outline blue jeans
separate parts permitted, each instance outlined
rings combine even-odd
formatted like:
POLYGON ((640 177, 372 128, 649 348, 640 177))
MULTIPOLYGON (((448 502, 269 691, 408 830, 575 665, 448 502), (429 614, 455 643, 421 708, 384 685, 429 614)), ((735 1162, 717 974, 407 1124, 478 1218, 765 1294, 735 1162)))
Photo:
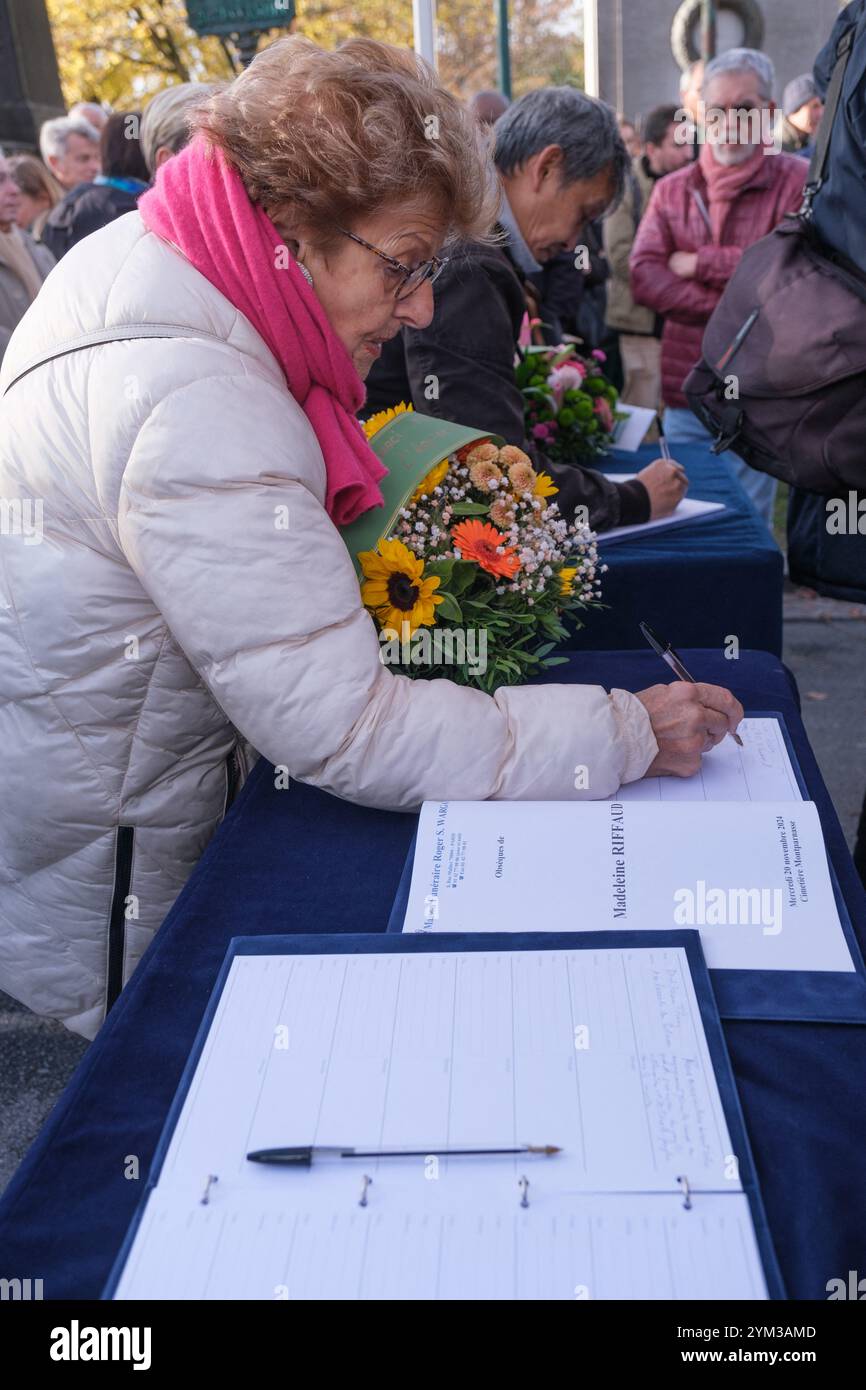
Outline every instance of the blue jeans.
MULTIPOLYGON (((769 475, 753 469, 733 451, 724 451, 718 455, 741 485, 772 533, 773 511, 778 481, 769 475)), ((712 442, 712 435, 688 408, 667 408, 664 412, 663 422, 665 434, 670 443, 697 443, 709 446, 712 442)))

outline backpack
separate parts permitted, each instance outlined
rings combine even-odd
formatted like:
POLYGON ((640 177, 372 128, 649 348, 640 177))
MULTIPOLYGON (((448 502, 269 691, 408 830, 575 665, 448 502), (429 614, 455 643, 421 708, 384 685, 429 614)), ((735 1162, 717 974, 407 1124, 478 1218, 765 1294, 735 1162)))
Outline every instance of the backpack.
POLYGON ((846 28, 836 45, 835 62, 800 211, 745 251, 704 332, 701 361, 686 378, 684 391, 692 409, 714 436, 713 452, 732 449, 754 468, 810 491, 832 495, 842 489, 866 487, 866 273, 819 237, 814 225, 813 203, 825 180, 831 140, 845 74, 856 39, 866 31, 866 9, 857 24, 846 28))

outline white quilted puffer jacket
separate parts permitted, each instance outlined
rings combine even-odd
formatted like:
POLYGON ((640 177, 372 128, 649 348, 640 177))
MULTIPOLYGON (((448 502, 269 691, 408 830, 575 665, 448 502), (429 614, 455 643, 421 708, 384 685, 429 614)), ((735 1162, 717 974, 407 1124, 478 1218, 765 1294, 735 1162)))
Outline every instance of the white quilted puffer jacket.
POLYGON ((82 241, 58 264, 14 334, 0 372, 0 700, 0 989, 91 1039, 191 871, 226 809, 228 770, 239 736, 297 778, 369 806, 411 810, 424 799, 604 797, 644 772, 658 749, 644 707, 627 692, 570 686, 502 690, 494 698, 442 681, 417 683, 388 672, 344 544, 324 509, 325 469, 317 440, 270 350, 245 317, 133 212, 82 241), (577 764, 589 768, 589 792, 574 791, 577 764), (85 334, 118 339, 68 351, 85 334), (184 336, 141 337, 146 324, 184 336), (274 524, 287 505, 288 529, 274 524))

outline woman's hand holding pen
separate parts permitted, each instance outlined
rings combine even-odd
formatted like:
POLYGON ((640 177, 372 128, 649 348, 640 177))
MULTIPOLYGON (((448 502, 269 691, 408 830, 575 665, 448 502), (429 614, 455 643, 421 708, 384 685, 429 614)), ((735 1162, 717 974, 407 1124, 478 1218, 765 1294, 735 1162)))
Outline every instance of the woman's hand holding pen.
POLYGON ((696 774, 700 768, 702 754, 718 744, 729 732, 734 734, 745 713, 740 702, 725 688, 700 682, 692 684, 679 681, 670 684, 656 685, 636 694, 647 710, 659 748, 658 754, 644 776, 672 775, 686 777, 696 774))
POLYGON ((680 464, 670 458, 659 458, 639 472, 635 477, 646 486, 650 498, 651 520, 669 515, 683 498, 688 488, 688 477, 680 464))

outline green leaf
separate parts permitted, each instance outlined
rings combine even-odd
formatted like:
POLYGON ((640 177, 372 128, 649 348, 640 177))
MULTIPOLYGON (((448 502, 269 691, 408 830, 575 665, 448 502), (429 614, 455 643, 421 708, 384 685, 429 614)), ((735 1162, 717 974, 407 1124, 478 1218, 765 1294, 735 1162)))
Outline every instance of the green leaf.
POLYGON ((442 600, 440 604, 436 605, 436 618, 438 623, 443 618, 450 622, 456 622, 461 623, 463 619, 463 614, 460 605, 451 593, 445 593, 441 595, 442 600))
POLYGON ((432 561, 425 563, 425 576, 438 576, 441 581, 440 587, 449 585, 453 568, 455 561, 451 559, 441 559, 432 561))
POLYGON ((453 568, 449 587, 451 592, 456 595, 465 593, 478 575, 478 567, 474 562, 466 561, 452 561, 453 568))
POLYGON ((510 620, 510 615, 504 613, 502 609, 493 609, 484 598, 480 598, 474 593, 469 597, 463 597, 462 605, 467 616, 485 622, 490 622, 498 619, 504 621, 510 620))
POLYGON ((462 516, 477 516, 486 515, 489 511, 489 504, 484 504, 468 501, 461 501, 454 504, 451 509, 453 515, 462 516))

